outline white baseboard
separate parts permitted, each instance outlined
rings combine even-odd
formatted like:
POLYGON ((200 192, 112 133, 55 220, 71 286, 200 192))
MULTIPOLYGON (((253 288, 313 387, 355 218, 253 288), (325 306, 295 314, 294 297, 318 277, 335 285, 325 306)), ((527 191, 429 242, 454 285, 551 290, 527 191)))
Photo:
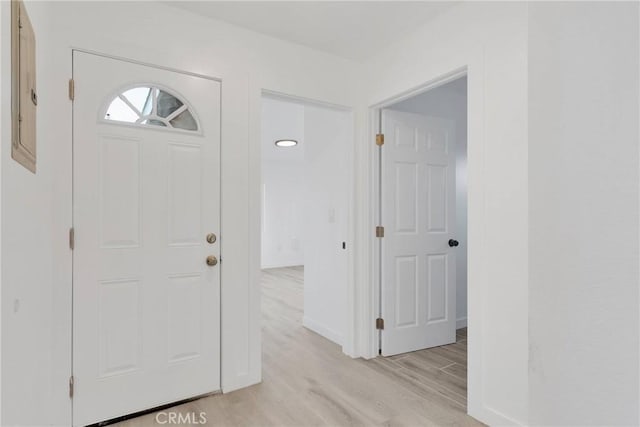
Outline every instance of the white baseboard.
POLYGON ((487 406, 484 406, 473 410, 469 407, 468 415, 489 426, 502 427, 506 427, 525 426, 526 424, 505 415, 487 406))
POLYGON ((305 316, 304 316, 302 322, 303 326, 318 334, 331 341, 341 346, 343 345, 343 337, 336 332, 305 316))
POLYGON ((456 320, 456 329, 459 329, 467 327, 467 317, 463 317, 465 318, 460 318, 456 320))

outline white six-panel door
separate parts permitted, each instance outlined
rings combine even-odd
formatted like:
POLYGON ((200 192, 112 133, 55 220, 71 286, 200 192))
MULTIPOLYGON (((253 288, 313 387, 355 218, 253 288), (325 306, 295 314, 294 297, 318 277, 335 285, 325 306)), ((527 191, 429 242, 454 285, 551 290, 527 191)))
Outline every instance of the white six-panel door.
POLYGON ((455 342, 456 314, 455 248, 449 247, 448 241, 455 238, 455 150, 454 128, 452 122, 421 115, 384 109, 382 119, 385 142, 382 148, 382 223, 385 228, 385 235, 382 239, 382 313, 385 324, 381 336, 381 353, 387 356, 455 342))
POLYGON ((220 265, 210 266, 205 261, 210 254, 219 257, 220 239, 211 244, 205 239, 208 233, 220 233, 220 84, 212 80, 74 51, 75 100, 73 110, 73 183, 75 244, 73 264, 73 373, 75 381, 73 404, 73 425, 86 425, 218 390, 220 386, 220 265), (140 98, 148 88, 146 101, 140 98))

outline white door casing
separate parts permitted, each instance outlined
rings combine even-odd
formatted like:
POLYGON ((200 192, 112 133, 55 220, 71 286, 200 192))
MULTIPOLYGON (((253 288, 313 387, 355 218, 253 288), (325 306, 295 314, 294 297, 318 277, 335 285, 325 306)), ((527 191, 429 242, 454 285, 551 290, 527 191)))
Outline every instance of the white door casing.
POLYGON ((382 240, 382 314, 385 329, 381 332, 381 352, 386 356, 447 344, 455 342, 456 308, 455 248, 449 247, 448 241, 455 238, 455 149, 454 126, 451 121, 416 114, 383 109, 382 120, 385 142, 382 148, 382 223, 385 227, 385 234, 382 240))
POLYGON ((86 425, 219 390, 220 386, 220 265, 208 266, 205 261, 208 255, 220 256, 220 238, 212 245, 205 240, 208 233, 220 234, 220 83, 209 79, 74 51, 73 71, 75 84, 73 116, 73 186, 75 245, 73 263, 73 372, 75 383, 73 425, 86 425), (193 131, 105 120, 106 109, 119 93, 137 86, 158 87, 176 96, 194 116, 198 129, 193 131))

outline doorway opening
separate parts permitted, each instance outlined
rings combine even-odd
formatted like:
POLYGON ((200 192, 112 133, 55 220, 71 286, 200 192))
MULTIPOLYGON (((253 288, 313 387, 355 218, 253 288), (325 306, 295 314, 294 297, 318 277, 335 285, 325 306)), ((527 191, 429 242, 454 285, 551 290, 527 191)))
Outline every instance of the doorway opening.
POLYGON ((261 141, 261 244, 263 339, 265 371, 269 371, 269 349, 273 346, 280 348, 290 341, 301 343, 308 339, 316 341, 319 335, 341 347, 344 343, 347 321, 348 240, 350 185, 349 151, 353 140, 353 120, 351 111, 278 95, 262 94, 261 141))
POLYGON ((378 222, 384 226, 384 237, 379 240, 379 317, 385 323, 379 334, 379 353, 397 367, 399 381, 416 381, 432 389, 466 409, 467 403, 467 102, 467 74, 459 74, 421 92, 387 104, 379 112, 378 133, 385 135, 379 150, 378 188, 379 200, 378 222))

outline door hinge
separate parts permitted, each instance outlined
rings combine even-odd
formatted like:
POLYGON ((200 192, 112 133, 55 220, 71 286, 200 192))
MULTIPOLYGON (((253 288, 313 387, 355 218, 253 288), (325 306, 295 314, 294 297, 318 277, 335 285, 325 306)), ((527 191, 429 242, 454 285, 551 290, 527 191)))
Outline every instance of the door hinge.
POLYGON ((379 330, 384 330, 384 319, 382 318, 377 318, 376 321, 376 329, 379 330))
POLYGON ((71 376, 69 379, 69 397, 72 398, 74 397, 74 376, 71 376))
POLYGON ((69 246, 71 250, 74 250, 75 246, 75 231, 73 227, 69 229, 69 246))
POLYGON ((69 99, 73 101, 75 97, 75 86, 74 79, 69 79, 68 86, 68 93, 69 99))
POLYGON ((380 146, 384 145, 384 134, 376 134, 376 145, 380 146))
POLYGON ((377 238, 383 238, 384 236, 384 227, 382 226, 376 226, 376 230, 375 233, 377 238))

